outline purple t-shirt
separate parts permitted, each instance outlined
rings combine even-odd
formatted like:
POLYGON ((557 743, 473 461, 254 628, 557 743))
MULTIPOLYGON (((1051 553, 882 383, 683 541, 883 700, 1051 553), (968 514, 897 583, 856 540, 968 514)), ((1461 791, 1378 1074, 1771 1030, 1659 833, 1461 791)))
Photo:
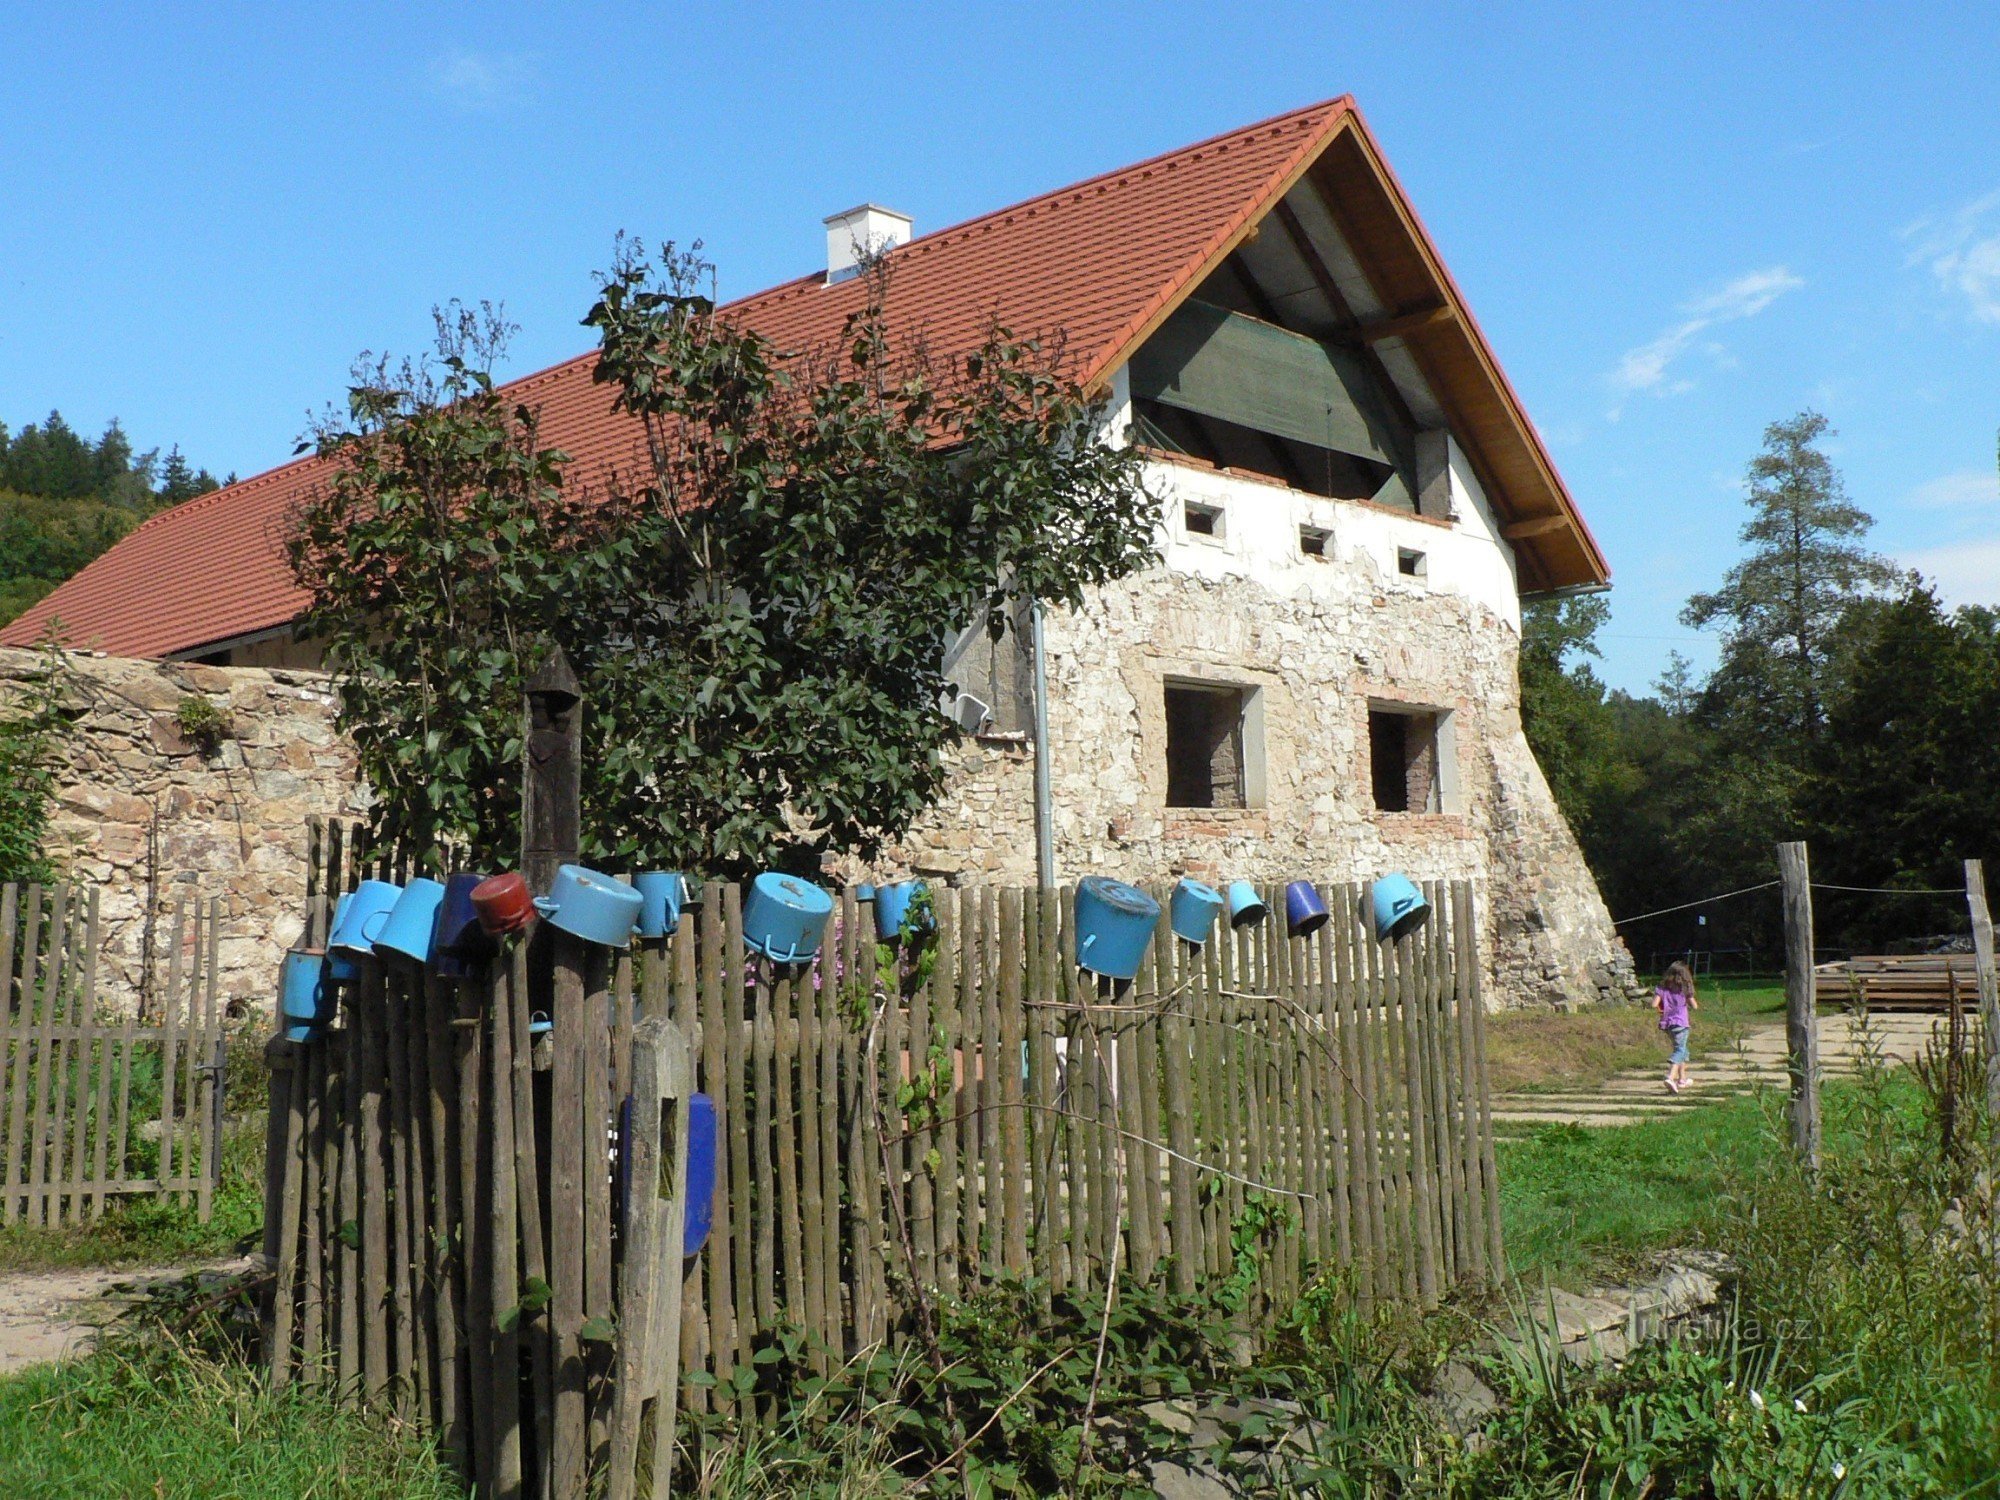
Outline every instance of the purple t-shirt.
POLYGON ((1656 994, 1661 1013, 1661 1024, 1664 1029, 1688 1028, 1690 1024, 1689 1005, 1689 996, 1664 988, 1658 988, 1656 994))

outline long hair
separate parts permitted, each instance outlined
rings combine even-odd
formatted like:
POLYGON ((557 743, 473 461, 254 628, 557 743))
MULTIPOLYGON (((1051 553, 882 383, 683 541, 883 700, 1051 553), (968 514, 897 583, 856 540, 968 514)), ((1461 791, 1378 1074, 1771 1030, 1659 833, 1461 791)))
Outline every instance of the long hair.
POLYGON ((1666 971, 1661 985, 1662 989, 1682 996, 1691 997, 1695 989, 1694 977, 1687 963, 1683 961, 1675 961, 1666 971))

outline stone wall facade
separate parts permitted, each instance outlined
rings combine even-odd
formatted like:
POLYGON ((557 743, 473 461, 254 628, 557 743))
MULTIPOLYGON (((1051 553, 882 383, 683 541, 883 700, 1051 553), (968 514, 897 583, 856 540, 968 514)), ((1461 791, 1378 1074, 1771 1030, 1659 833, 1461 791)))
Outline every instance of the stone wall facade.
MULTIPOLYGON (((1126 879, 1368 879, 1392 870, 1418 878, 1471 878, 1484 909, 1479 924, 1489 1006, 1582 1002, 1620 997, 1631 984, 1631 966, 1577 845, 1524 738, 1518 708, 1516 629, 1472 599, 1354 566, 1287 595, 1251 577, 1203 578, 1163 567, 1100 593, 1079 613, 1051 613, 1046 626, 1054 819, 1059 879, 1099 873, 1126 879), (1261 793, 1248 808, 1168 806, 1165 691, 1170 680, 1248 688, 1258 700, 1249 753, 1262 756, 1261 793), (1440 710, 1440 811, 1377 812, 1368 762, 1370 710, 1440 710)), ((1035 853, 1032 755, 1025 743, 973 740, 950 797, 890 854, 898 869, 956 881, 1033 882, 1035 853)))
MULTIPOLYGON (((225 899, 217 951, 223 993, 249 1006, 269 1007, 280 956, 299 936, 305 889, 307 819, 314 814, 357 813, 364 807, 353 750, 333 729, 334 701, 322 673, 163 663, 70 653, 62 707, 69 724, 53 819, 51 851, 65 877, 90 883, 100 891, 101 995, 110 1006, 132 1007, 165 970, 173 903, 179 897, 225 899), (190 696, 207 700, 227 718, 226 732, 210 751, 187 741, 178 730, 180 706, 190 696)), ((38 652, 0 648, 0 703, 44 665, 38 652)))

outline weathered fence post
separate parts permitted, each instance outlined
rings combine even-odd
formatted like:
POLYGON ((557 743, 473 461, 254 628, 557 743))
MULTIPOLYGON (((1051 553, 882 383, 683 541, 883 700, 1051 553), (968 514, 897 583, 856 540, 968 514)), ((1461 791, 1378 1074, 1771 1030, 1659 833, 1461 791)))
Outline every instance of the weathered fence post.
MULTIPOLYGON (((580 1336, 584 1320, 585 1172, 602 1170, 599 1160, 585 1160, 585 1025, 602 1025, 604 1017, 585 1014, 584 952, 580 940, 548 924, 537 924, 529 973, 549 972, 555 1063, 551 1080, 548 1280, 553 1291, 552 1303, 539 1315, 550 1319, 548 1358, 553 1364, 554 1431, 541 1435, 548 1464, 546 1493, 563 1500, 580 1500, 586 1486, 588 1462, 585 1368, 580 1336)), ((527 682, 523 801, 523 871, 536 891, 548 892, 560 865, 575 860, 579 846, 582 694, 566 656, 558 648, 527 682)))
POLYGON ((1820 1150, 1819 1065, 1815 1007, 1813 921, 1807 844, 1789 841, 1778 846, 1783 896, 1783 919, 1786 949, 1787 1032, 1790 1085, 1789 1113, 1793 1147, 1810 1171, 1817 1171, 1820 1150))
POLYGON ((1973 935, 1981 1021, 1986 1051, 1986 1101, 1989 1115, 2000 1120, 2000 970, 1996 969, 1994 928, 1988 904, 1981 860, 1968 858, 1964 864, 1967 896, 1973 935))

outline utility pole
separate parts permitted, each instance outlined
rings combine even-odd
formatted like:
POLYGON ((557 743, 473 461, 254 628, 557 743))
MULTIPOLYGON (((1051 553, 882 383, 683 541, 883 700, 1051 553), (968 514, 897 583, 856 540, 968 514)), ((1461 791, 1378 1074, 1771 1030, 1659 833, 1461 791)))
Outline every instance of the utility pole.
POLYGON ((1807 844, 1788 841, 1777 846, 1783 892, 1783 919, 1786 955, 1787 1037, 1790 1084, 1789 1114, 1793 1148, 1811 1173, 1817 1173, 1820 1154, 1819 1067, 1814 964, 1813 919, 1807 844))

